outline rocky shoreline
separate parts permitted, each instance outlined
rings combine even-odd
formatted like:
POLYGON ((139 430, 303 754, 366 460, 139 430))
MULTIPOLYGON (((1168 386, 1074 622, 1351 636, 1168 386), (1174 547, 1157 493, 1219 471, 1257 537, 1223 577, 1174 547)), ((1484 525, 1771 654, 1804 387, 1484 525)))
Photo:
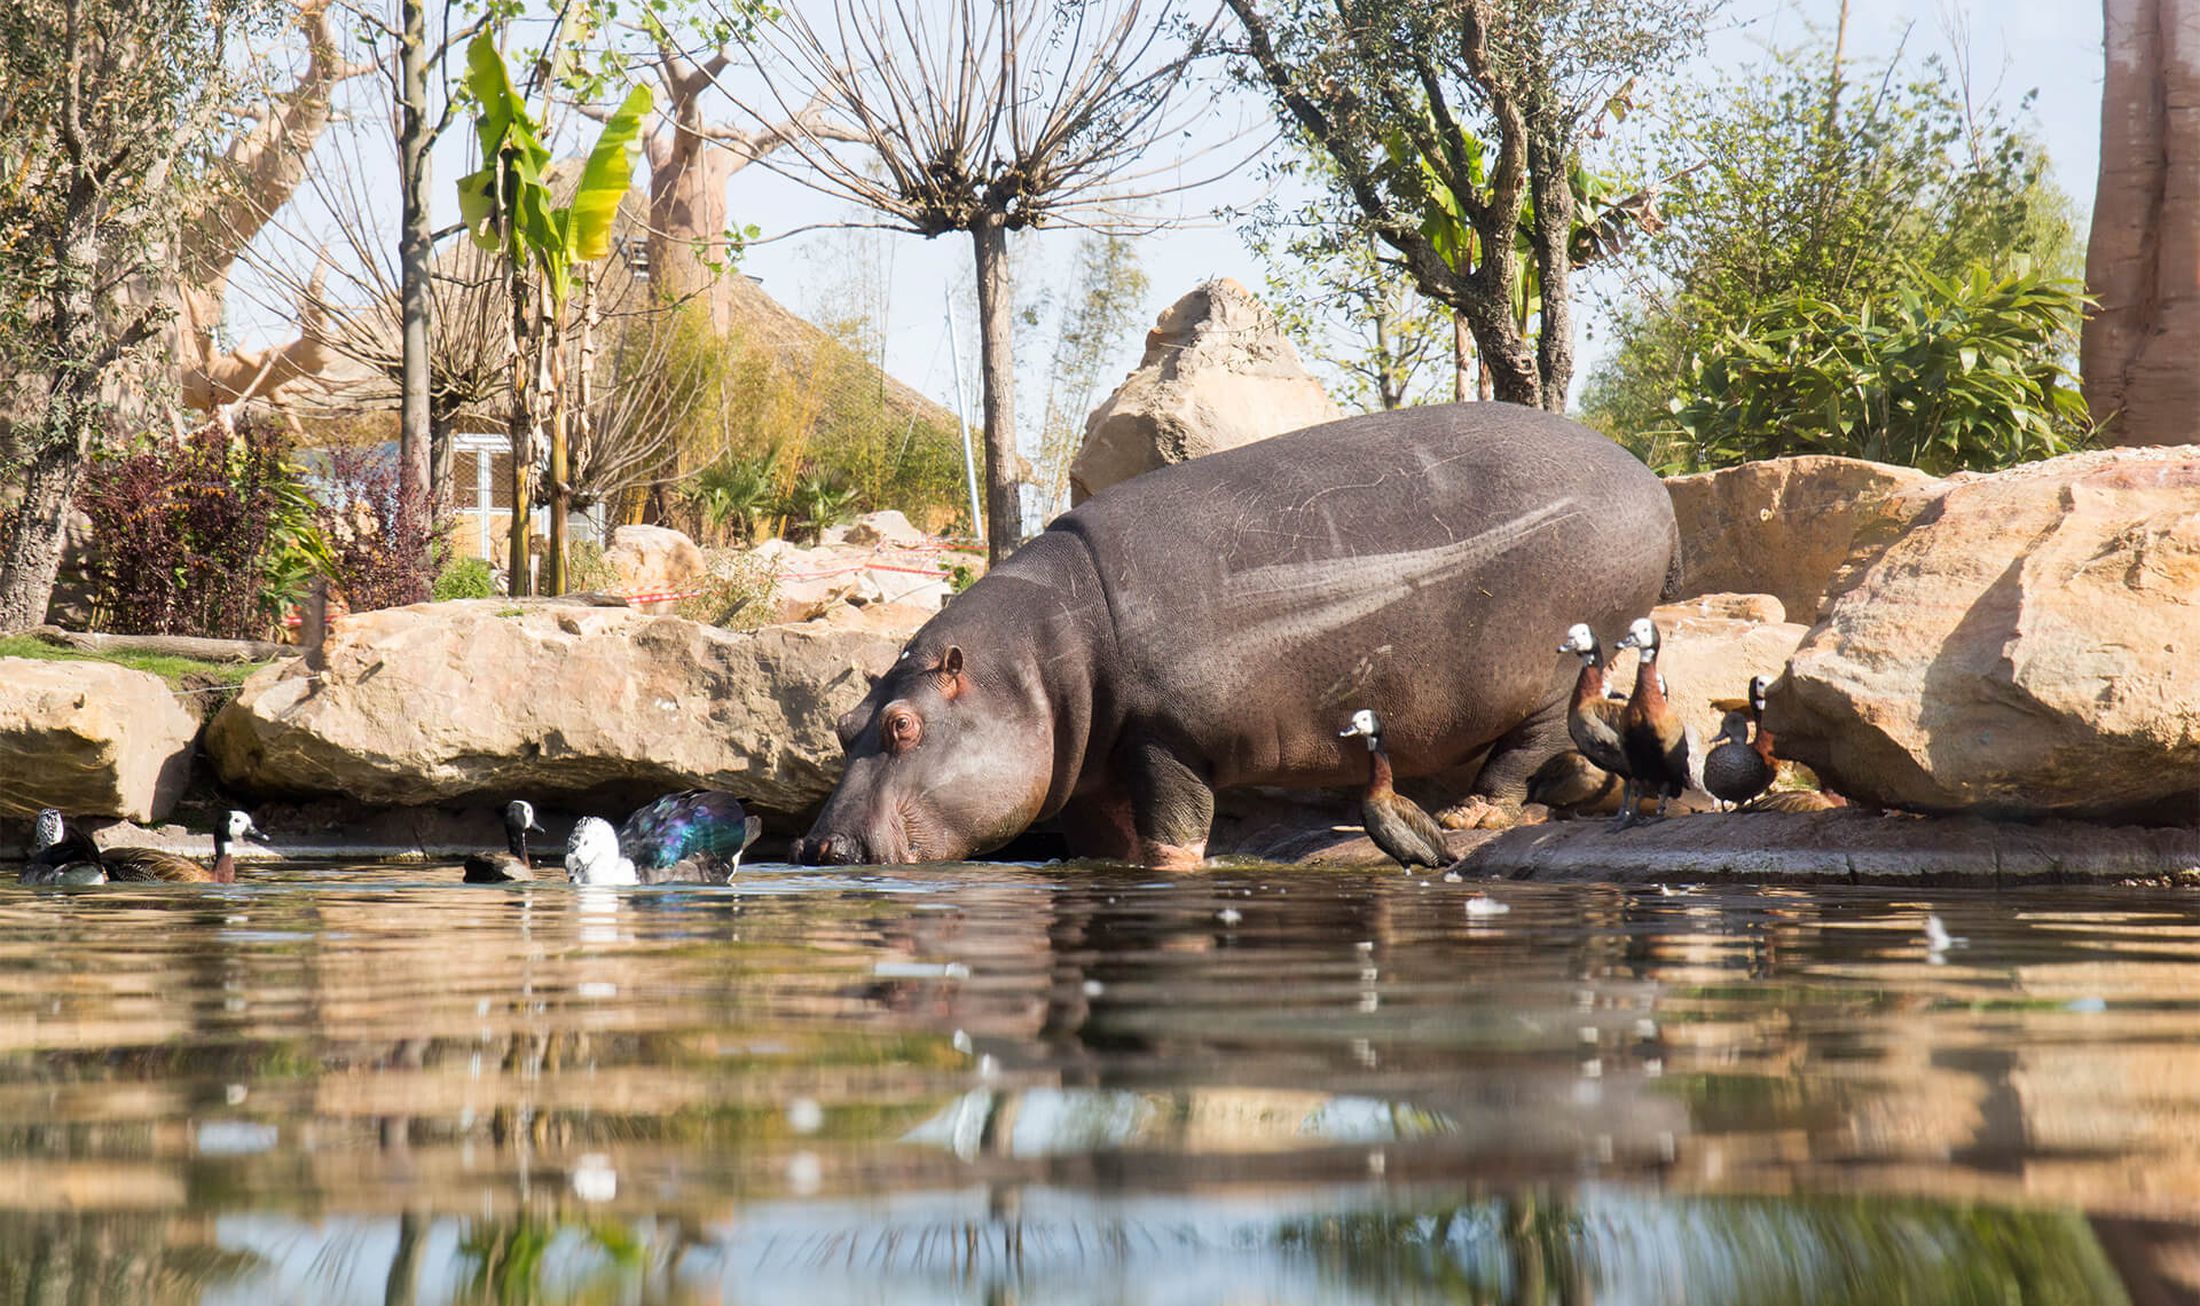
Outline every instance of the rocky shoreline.
MULTIPOLYGON (((2002 883, 2189 879, 2200 868, 2200 603, 2200 447, 2084 452, 1995 474, 1941 479, 1832 457, 1779 460, 1669 481, 1682 527, 1688 598, 1659 609, 1672 700, 1703 740, 1753 675, 1776 676, 1766 720, 1780 748, 1861 806, 1831 813, 1692 816, 1614 835, 1597 819, 1453 835, 1463 874, 1548 879, 1705 879, 2002 883)), ((839 775, 835 724, 933 607, 894 602, 835 572, 778 624, 735 632, 660 613, 555 600, 451 602, 356 614, 337 622, 317 670, 292 657, 259 669, 208 723, 161 677, 99 661, 0 660, 0 857, 41 805, 137 825, 237 801, 251 804, 287 852, 359 859, 450 856, 495 842, 490 809, 521 795, 551 810, 613 810, 674 787, 730 788, 766 815, 768 850, 801 829, 839 775)), ((1211 850, 1319 866, 1378 861, 1338 794, 1293 805, 1227 795, 1211 850)))

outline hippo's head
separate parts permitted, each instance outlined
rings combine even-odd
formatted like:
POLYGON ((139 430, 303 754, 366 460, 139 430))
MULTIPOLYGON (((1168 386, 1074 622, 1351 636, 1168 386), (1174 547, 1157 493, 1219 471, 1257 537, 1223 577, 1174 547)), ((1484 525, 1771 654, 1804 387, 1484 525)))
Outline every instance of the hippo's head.
POLYGON ((807 836, 793 842, 793 858, 810 864, 898 863, 953 860, 1002 845, 1042 815, 1053 776, 1053 730, 1043 698, 1007 666, 988 666, 955 644, 930 645, 921 636, 837 725, 846 760, 844 775, 807 836))

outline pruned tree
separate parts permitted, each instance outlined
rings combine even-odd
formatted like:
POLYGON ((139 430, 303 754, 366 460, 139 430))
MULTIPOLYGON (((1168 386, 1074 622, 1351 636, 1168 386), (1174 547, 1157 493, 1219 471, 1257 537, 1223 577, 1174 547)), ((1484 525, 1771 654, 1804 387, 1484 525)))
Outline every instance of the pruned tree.
POLYGON ((838 0, 816 19, 794 11, 746 36, 764 92, 725 89, 754 120, 786 123, 783 153, 766 163, 876 215, 884 225, 928 237, 964 234, 972 240, 980 323, 989 556, 998 563, 1021 541, 1014 407, 1013 308, 1007 253, 1009 231, 1055 224, 1122 232, 1152 229, 1154 222, 1136 215, 1138 202, 1203 181, 1187 178, 1175 141, 1212 108, 1180 94, 1211 27, 1189 19, 1174 0, 955 0, 939 5, 888 4, 885 0, 838 0), (851 138, 864 148, 850 155, 833 147, 851 138))
POLYGON ((2111 442, 2133 445, 2189 442, 2195 438, 2195 414, 2200 412, 2200 209, 2200 125, 2189 108, 2200 94, 2200 0, 2104 0, 2106 59, 2099 172, 2086 266, 2087 289, 2097 303, 2082 329, 2081 368, 2088 407, 2111 442))
POLYGON ((44 378, 44 408, 24 442, 23 495, 0 553, 0 632, 18 631, 42 621, 54 584, 65 520, 88 454, 109 410, 117 366, 160 331, 171 311, 165 303, 130 292, 172 276, 175 245, 196 203, 195 166, 229 128, 225 116, 254 68, 233 63, 233 40, 267 28, 268 9, 256 0, 147 0, 127 5, 99 5, 90 0, 18 0, 0 7, 0 170, 10 181, 0 200, 0 349, 20 376, 44 378))
POLYGON ((1497 399, 1563 411, 1573 370, 1572 271, 1584 262, 1578 196, 1583 138, 1611 111, 1624 110, 1630 82, 1664 70, 1700 43, 1709 3, 1699 0, 1223 0, 1239 22, 1241 73, 1270 92, 1284 120, 1326 156, 1331 181, 1429 298, 1455 309, 1469 327, 1497 399))

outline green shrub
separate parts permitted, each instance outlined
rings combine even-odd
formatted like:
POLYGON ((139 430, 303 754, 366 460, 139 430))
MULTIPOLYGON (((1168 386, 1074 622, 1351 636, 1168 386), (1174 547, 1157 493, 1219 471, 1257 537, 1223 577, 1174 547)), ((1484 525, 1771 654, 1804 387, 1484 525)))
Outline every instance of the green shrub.
POLYGON ((575 593, 598 592, 616 592, 621 588, 616 568, 608 561, 604 548, 598 543, 588 540, 572 540, 567 545, 566 592, 575 593))
POLYGON ((749 552, 711 548, 705 552, 709 571, 698 587, 700 593, 676 603, 676 614, 707 624, 736 629, 750 629, 770 621, 777 576, 771 565, 749 552))
POLYGON ((432 599, 437 602, 467 599, 481 599, 495 596, 498 590, 493 566, 483 558, 465 557, 451 560, 437 576, 433 586, 432 599))
POLYGON ((2075 283, 2024 269, 2001 277, 1977 263, 1962 276, 1947 279, 1916 268, 1892 296, 1850 310, 1801 294, 1776 300, 1696 354, 1671 405, 1674 422, 1653 434, 1652 460, 1670 470, 1698 470, 1746 460, 1801 454, 1836 454, 1915 466, 1937 474, 1966 469, 1988 469, 2065 452, 2088 432, 2085 404, 2067 367, 2067 345, 2082 315, 2085 298, 2075 283))

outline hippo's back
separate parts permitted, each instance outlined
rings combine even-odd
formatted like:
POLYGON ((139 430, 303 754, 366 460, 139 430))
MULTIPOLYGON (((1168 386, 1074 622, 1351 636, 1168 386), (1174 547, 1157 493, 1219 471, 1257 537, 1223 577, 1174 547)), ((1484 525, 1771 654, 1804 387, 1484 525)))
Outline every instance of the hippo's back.
POLYGON ((1392 751, 1407 772, 1436 769, 1502 734, 1549 699, 1565 628, 1587 620, 1607 639, 1658 599, 1676 543, 1671 503, 1659 479, 1624 449, 1582 426, 1536 409, 1487 403, 1434 406, 1344 419, 1160 470, 1106 490, 1049 526, 1083 540, 1101 577, 1117 639, 1124 702, 1132 717, 1165 703, 1170 719, 1217 742, 1213 763, 1225 783, 1298 777, 1290 756, 1307 731, 1334 730, 1359 705, 1384 713, 1392 751))

